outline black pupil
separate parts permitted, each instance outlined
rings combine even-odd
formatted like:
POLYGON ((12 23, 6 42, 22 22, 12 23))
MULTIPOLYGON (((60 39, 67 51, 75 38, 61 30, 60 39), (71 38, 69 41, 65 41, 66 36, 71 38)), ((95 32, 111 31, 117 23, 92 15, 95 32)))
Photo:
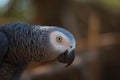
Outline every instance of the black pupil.
POLYGON ((61 40, 60 36, 58 39, 61 40))

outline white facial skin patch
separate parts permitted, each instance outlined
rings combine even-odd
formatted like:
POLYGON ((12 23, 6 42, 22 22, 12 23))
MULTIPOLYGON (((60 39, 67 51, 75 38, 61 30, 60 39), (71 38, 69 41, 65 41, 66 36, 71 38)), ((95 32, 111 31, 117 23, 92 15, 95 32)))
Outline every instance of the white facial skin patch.
POLYGON ((75 41, 71 42, 70 41, 68 37, 62 33, 58 31, 54 31, 50 33, 50 41, 53 46, 55 49, 56 50, 60 52, 61 53, 65 51, 66 50, 68 50, 70 53, 75 47, 75 41), (60 37, 61 39, 61 41, 58 41, 57 38, 60 37))

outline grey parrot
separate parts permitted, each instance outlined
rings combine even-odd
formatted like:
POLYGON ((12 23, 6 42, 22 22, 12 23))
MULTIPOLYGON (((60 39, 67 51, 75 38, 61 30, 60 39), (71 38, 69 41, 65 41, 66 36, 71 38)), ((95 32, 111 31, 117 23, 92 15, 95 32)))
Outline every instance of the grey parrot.
POLYGON ((28 24, 20 22, 16 22, 16 23, 7 24, 0 27, 0 80, 18 80, 21 74, 29 63, 31 61, 48 62, 46 61, 56 60, 64 64, 66 64, 66 66, 68 66, 73 62, 75 55, 75 50, 76 42, 73 35, 68 31, 62 28, 54 26, 44 26, 28 24))

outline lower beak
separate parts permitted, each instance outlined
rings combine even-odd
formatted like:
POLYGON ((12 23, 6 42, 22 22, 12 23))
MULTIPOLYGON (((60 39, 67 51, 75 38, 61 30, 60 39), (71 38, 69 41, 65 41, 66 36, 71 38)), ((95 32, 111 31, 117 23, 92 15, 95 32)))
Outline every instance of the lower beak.
POLYGON ((66 51, 59 55, 57 58, 58 61, 63 63, 67 63, 66 67, 67 67, 72 64, 73 61, 75 57, 75 50, 72 50, 69 54, 67 49, 66 51))

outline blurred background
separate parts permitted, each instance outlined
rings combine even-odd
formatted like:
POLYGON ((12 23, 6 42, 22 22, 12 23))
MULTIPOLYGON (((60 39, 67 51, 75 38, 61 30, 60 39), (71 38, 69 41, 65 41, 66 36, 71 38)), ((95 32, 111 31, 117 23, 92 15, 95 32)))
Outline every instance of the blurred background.
POLYGON ((22 75, 21 80, 120 80, 120 0, 0 0, 0 25, 1 25, 14 22, 24 22, 32 24, 46 25, 50 25, 59 26, 65 28, 69 30, 73 33, 75 37, 77 42, 76 51, 77 52, 76 57, 73 63, 70 67, 66 68, 60 68, 58 64, 57 66, 55 61, 47 63, 42 64, 33 62, 31 62, 25 71, 22 75))

